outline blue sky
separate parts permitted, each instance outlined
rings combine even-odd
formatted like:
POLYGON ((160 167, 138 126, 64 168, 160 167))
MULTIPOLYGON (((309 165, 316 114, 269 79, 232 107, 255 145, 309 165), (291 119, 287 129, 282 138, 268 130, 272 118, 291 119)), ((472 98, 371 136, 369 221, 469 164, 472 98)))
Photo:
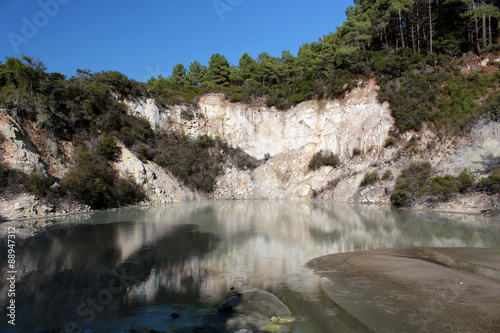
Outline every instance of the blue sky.
POLYGON ((0 61, 4 62, 6 57, 20 57, 24 54, 40 59, 48 68, 48 72, 58 72, 70 76, 75 74, 77 69, 89 69, 94 72, 104 70, 117 70, 138 81, 160 74, 168 76, 175 64, 182 63, 187 67, 194 59, 207 66, 211 54, 218 53, 224 55, 231 64, 236 64, 243 53, 247 52, 255 59, 262 51, 280 57, 282 50, 289 50, 295 55, 302 44, 312 42, 336 29, 345 20, 345 9, 353 4, 353 0, 311 0, 307 1, 275 0, 99 0, 0 0, 0 61))

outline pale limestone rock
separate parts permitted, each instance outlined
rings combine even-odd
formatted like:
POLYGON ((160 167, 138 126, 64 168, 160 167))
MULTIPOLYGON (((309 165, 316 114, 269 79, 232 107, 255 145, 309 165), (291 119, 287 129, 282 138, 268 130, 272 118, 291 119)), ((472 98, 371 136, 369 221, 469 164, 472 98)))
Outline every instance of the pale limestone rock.
POLYGON ((147 118, 155 129, 178 131, 192 137, 206 134, 219 138, 259 159, 272 156, 254 171, 245 171, 227 167, 224 175, 217 177, 214 199, 309 199, 315 195, 317 199, 367 203, 390 203, 390 195, 401 169, 414 162, 429 161, 437 174, 457 174, 466 168, 476 172, 487 172, 500 157, 500 124, 493 122, 478 123, 468 138, 441 138, 425 127, 419 133, 407 132, 402 137, 404 141, 387 148, 383 146, 394 123, 387 103, 382 104, 377 101, 377 87, 373 79, 362 84, 341 99, 328 101, 305 101, 285 112, 257 104, 230 103, 220 94, 208 94, 199 99, 198 108, 186 105, 169 107, 164 110, 159 109, 153 100, 136 101, 128 104, 132 113, 147 118), (313 154, 320 150, 332 151, 341 157, 341 165, 337 168, 323 167, 315 171, 308 170, 308 163, 313 154), (377 172, 380 178, 386 170, 391 170, 392 177, 363 188, 358 187, 366 172, 377 172), (419 137, 414 148, 408 149, 406 145, 412 137, 419 137), (355 147, 362 152, 361 156, 352 157, 355 147), (194 114, 189 120, 182 116, 185 112, 194 114))
POLYGON ((144 99, 130 100, 125 100, 124 102, 128 107, 129 110, 132 115, 140 117, 147 119, 150 123, 152 128, 155 129, 159 128, 167 123, 169 119, 167 112, 162 112, 156 104, 155 100, 151 98, 142 98, 144 99))
POLYGON ((203 133, 207 133, 212 136, 221 138, 233 145, 242 149, 251 156, 261 159, 267 154, 273 156, 291 150, 299 149, 307 153, 313 153, 321 149, 332 151, 342 157, 350 156, 354 147, 366 151, 372 148, 380 149, 383 145, 389 130, 394 123, 387 104, 379 104, 376 99, 376 92, 377 88, 374 81, 369 81, 366 86, 354 89, 343 100, 323 101, 305 101, 285 112, 263 106, 255 106, 239 103, 229 103, 225 101, 222 95, 214 94, 207 95, 201 98, 198 104, 201 111, 207 120, 206 127, 201 129, 203 133))
POLYGON ((500 122, 485 121, 477 124, 472 128, 470 136, 463 138, 457 138, 456 151, 446 156, 436 168, 438 172, 447 173, 457 175, 464 169, 468 169, 475 172, 489 172, 495 164, 496 166, 500 160, 500 122))
POLYGON ((13 118, 9 116, 0 115, 0 132, 6 137, 2 145, 5 151, 3 155, 3 161, 12 168, 20 170, 29 173, 34 170, 37 170, 43 173, 46 173, 45 167, 35 147, 30 141, 28 136, 18 123, 13 118))
MULTIPOLYGON (((354 147, 365 153, 369 152, 374 159, 382 147, 394 122, 387 104, 378 103, 375 81, 371 80, 350 92, 343 99, 328 101, 306 101, 284 112, 262 105, 231 103, 225 100, 222 94, 209 94, 200 98, 197 109, 191 106, 173 106, 163 110, 157 107, 153 99, 147 99, 126 102, 131 113, 146 118, 154 129, 173 130, 194 137, 205 134, 222 139, 234 147, 239 147, 251 156, 261 159, 267 155, 273 157, 253 171, 240 171, 233 168, 227 168, 224 175, 220 176, 217 180, 214 198, 221 199, 311 199, 313 192, 326 187, 328 182, 342 176, 364 172, 367 165, 350 165, 347 171, 340 172, 328 166, 312 173, 308 168, 308 163, 313 154, 320 150, 332 151, 340 156, 342 161, 349 162, 354 147), (182 114, 192 114, 189 120, 182 114)), ((341 190, 334 198, 349 201, 356 191, 361 175, 352 179, 341 180, 341 190)))
POLYGON ((201 195, 190 190, 181 184, 169 173, 151 161, 144 163, 140 160, 128 149, 120 142, 116 144, 121 150, 121 156, 117 161, 113 163, 114 168, 118 171, 121 177, 126 178, 132 178, 136 183, 142 187, 145 192, 148 199, 155 203, 162 203, 198 200, 203 199, 201 195))

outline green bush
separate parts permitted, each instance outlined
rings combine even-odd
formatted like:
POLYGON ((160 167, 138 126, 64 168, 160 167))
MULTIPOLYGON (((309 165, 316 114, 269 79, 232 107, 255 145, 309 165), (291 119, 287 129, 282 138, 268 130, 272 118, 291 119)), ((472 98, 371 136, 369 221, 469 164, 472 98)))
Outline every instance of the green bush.
POLYGON ((80 147, 75 151, 75 161, 76 167, 67 172, 62 179, 61 184, 65 190, 93 208, 110 208, 129 204, 140 201, 144 196, 140 189, 129 181, 119 178, 114 169, 106 163, 95 153, 80 147))
POLYGON ((150 124, 147 119, 141 118, 134 116, 128 116, 117 134, 118 138, 129 148, 137 142, 148 144, 154 142, 155 135, 152 129, 150 124))
POLYGON ((409 205, 411 201, 412 197, 411 197, 410 193, 402 188, 396 188, 394 192, 391 196, 390 199, 393 205, 397 207, 404 207, 409 205))
POLYGON ((496 91, 496 92, 490 95, 486 100, 479 108, 477 112, 478 116, 486 116, 491 119, 496 121, 500 121, 500 91, 496 91))
MULTIPOLYGON (((398 179, 391 198, 391 202, 396 206, 407 206, 411 204, 414 199, 427 195, 443 198, 448 201, 454 195, 458 193, 465 193, 473 189, 475 185, 475 178, 469 170, 464 170, 456 177, 450 175, 430 177, 431 166, 427 161, 422 163, 413 163, 407 168, 402 170, 401 176, 398 179)), ((493 193, 500 188, 500 168, 489 177, 484 179, 478 186, 481 189, 493 193)))
POLYGON ((104 135, 97 146, 97 150, 98 154, 102 156, 104 158, 109 161, 113 161, 116 159, 117 155, 117 147, 115 141, 113 137, 109 135, 104 135))
POLYGON ((438 129, 443 129, 447 132, 454 134, 458 134, 462 135, 470 123, 477 115, 478 100, 488 92, 488 88, 496 84, 495 79, 491 75, 475 73, 474 74, 454 76, 447 80, 445 88, 440 97, 438 106, 430 119, 438 129))
POLYGON ((381 76, 377 77, 377 81, 381 87, 378 97, 381 102, 385 101, 389 102, 392 114, 395 120, 395 125, 401 133, 410 130, 420 130, 424 122, 429 120, 438 102, 442 84, 446 78, 446 74, 437 67, 434 71, 423 73, 416 71, 401 73, 400 77, 392 79, 386 76, 381 76))
POLYGON ((4 162, 0 160, 0 189, 2 190, 11 184, 22 184, 26 178, 27 176, 26 174, 18 170, 15 170, 10 168, 4 162))
POLYGON ((456 177, 449 175, 439 176, 433 177, 429 183, 429 187, 428 194, 436 196, 443 196, 449 198, 451 195, 459 192, 459 185, 456 177))
POLYGON ((460 193, 465 193, 469 191, 474 187, 476 180, 473 174, 468 170, 464 170, 459 174, 458 179, 458 188, 460 193))
POLYGON ((500 192, 500 168, 495 168, 491 175, 486 178, 481 179, 478 185, 478 188, 491 194, 499 194, 500 192))
POLYGON ((153 155, 150 159, 162 167, 167 169, 188 186, 193 189, 200 190, 208 193, 213 192, 216 177, 222 173, 224 163, 229 163, 241 169, 253 169, 259 165, 258 161, 239 149, 232 148, 220 140, 213 139, 206 135, 193 139, 186 136, 174 133, 164 133, 159 139, 151 153, 153 155))
POLYGON ((391 170, 386 170, 382 177, 382 180, 388 180, 392 177, 392 173, 391 170))
POLYGON ((47 193, 50 187, 53 183, 52 177, 46 175, 42 172, 38 170, 33 170, 25 179, 24 184, 26 189, 32 194, 39 196, 45 196, 47 193))
POLYGON ((325 152, 321 150, 314 154, 309 163, 309 167, 311 170, 315 170, 323 166, 331 166, 335 168, 339 165, 340 161, 339 157, 335 154, 332 152, 325 152))
POLYGON ((360 156, 362 152, 361 151, 359 148, 354 148, 352 153, 353 157, 356 156, 360 156))
POLYGON ((431 166, 429 162, 418 162, 416 163, 412 163, 409 167, 402 170, 401 174, 398 178, 392 195, 391 196, 391 201, 394 205, 399 207, 403 206, 407 206, 417 197, 427 194, 428 188, 427 188, 430 181, 430 176, 431 166))
POLYGON ((50 187, 53 183, 52 177, 46 175, 42 172, 38 170, 33 170, 30 174, 26 174, 25 172, 11 168, 1 161, 0 162, 0 190, 4 190, 10 186, 11 190, 17 191, 16 186, 21 185, 30 193, 42 197, 46 195, 50 187))
POLYGON ((370 185, 375 183, 379 178, 377 171, 372 173, 366 173, 360 184, 361 187, 370 185))

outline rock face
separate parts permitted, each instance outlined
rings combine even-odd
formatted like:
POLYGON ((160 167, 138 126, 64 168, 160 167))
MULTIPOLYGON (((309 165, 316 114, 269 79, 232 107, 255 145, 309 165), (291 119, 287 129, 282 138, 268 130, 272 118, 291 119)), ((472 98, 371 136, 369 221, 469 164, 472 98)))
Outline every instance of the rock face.
POLYGON ((370 81, 367 85, 355 89, 342 100, 324 101, 306 101, 285 112, 263 106, 250 106, 239 103, 233 104, 225 102, 221 95, 208 95, 201 98, 198 104, 203 114, 207 119, 206 132, 211 135, 225 139, 229 143, 242 149, 251 156, 261 159, 267 154, 273 156, 295 150, 299 150, 306 154, 311 154, 319 150, 327 150, 332 151, 342 157, 349 157, 355 148, 365 151, 373 148, 378 149, 382 147, 393 122, 388 105, 378 103, 376 99, 377 93, 374 81, 370 81))
POLYGON ((129 150, 119 141, 117 145, 121 151, 121 155, 119 159, 113 163, 114 168, 117 170, 122 178, 131 178, 134 182, 142 187, 149 201, 156 203, 163 203, 199 200, 203 197, 197 193, 195 193, 179 183, 172 175, 151 161, 143 162, 129 150))
POLYGON ((175 130, 194 136, 206 134, 223 139, 233 146, 241 148, 248 154, 262 160, 266 155, 273 156, 295 150, 299 150, 304 153, 311 154, 319 150, 330 150, 342 157, 349 157, 354 149, 365 151, 372 149, 379 149, 383 146, 389 130, 394 123, 387 103, 381 104, 377 102, 377 87, 373 79, 348 94, 342 100, 324 101, 306 101, 284 112, 262 105, 235 103, 227 102, 221 94, 208 94, 199 99, 198 106, 175 106, 161 111, 151 99, 127 101, 131 114, 147 118, 153 128, 175 130))
MULTIPOLYGON (((377 88, 374 79, 361 84, 341 99, 325 101, 306 101, 284 112, 257 102, 250 104, 230 103, 220 94, 209 94, 201 97, 196 105, 179 105, 160 108, 152 98, 137 99, 125 101, 130 114, 147 119, 154 130, 175 131, 193 137, 204 135, 218 138, 262 161, 255 170, 241 170, 229 164, 225 165, 224 175, 217 177, 213 199, 318 199, 348 202, 389 204, 391 192, 402 168, 416 161, 429 161, 437 175, 458 175, 464 168, 484 177, 500 164, 500 123, 485 121, 476 125, 468 137, 440 137, 425 128, 418 133, 407 132, 398 139, 389 137, 390 129, 394 124, 389 105, 377 101, 377 88), (308 166, 313 154, 321 150, 333 152, 340 157, 339 167, 325 166, 313 171, 308 166), (359 187, 366 173, 377 173, 379 179, 375 183, 359 187)), ((58 141, 34 125, 21 127, 4 112, 0 117, 0 130, 6 139, 0 146, 5 163, 26 172, 37 169, 60 178, 72 165, 73 143, 58 141)), ((122 177, 130 177, 144 189, 149 200, 159 203, 200 199, 204 197, 184 187, 170 174, 152 162, 143 162, 121 144, 122 157, 114 166, 122 177)), ((452 202, 435 204, 431 207, 422 205, 418 208, 477 213, 498 204, 498 199, 473 195, 458 195, 452 202)))
MULTIPOLYGON (((214 195, 214 199, 311 199, 318 190, 323 190, 339 178, 343 179, 358 171, 349 169, 345 170, 328 167, 312 172, 307 168, 312 155, 320 150, 330 151, 338 155, 344 163, 350 161, 355 149, 363 153, 380 151, 383 147, 393 123, 388 104, 377 103, 377 87, 372 79, 351 92, 342 99, 329 101, 306 101, 284 112, 262 105, 254 104, 230 103, 219 94, 211 94, 201 97, 197 106, 175 106, 162 111, 149 100, 136 101, 128 103, 132 114, 146 117, 154 128, 178 131, 193 137, 206 134, 222 139, 234 147, 238 147, 254 158, 269 160, 253 171, 243 170, 227 167, 224 174, 218 178, 214 195)), ((358 175, 354 181, 350 180, 347 191, 336 198, 346 201, 352 197, 361 179, 358 175)), ((387 197, 381 200, 387 202, 387 197)))
MULTIPOLYGON (((419 133, 406 133, 398 140, 386 145, 390 130, 394 123, 388 103, 381 104, 376 100, 378 87, 371 79, 349 93, 342 99, 330 101, 305 101, 285 112, 256 103, 251 104, 229 103, 221 94, 209 94, 201 97, 196 106, 175 106, 162 110, 150 99, 128 103, 131 113, 147 118, 154 128, 181 132, 192 137, 206 134, 222 139, 234 147, 240 148, 253 157, 267 160, 254 170, 239 170, 231 166, 226 166, 224 175, 217 178, 214 199, 309 199, 313 198, 349 202, 389 204, 391 191, 401 170, 412 162, 429 161, 437 174, 448 174, 457 175, 465 168, 477 173, 487 174, 498 163, 500 156, 500 124, 496 122, 483 122, 476 125, 468 137, 440 137, 425 128, 419 133), (309 170, 308 164, 313 154, 321 150, 330 151, 339 156, 341 163, 337 168, 323 167, 315 171, 309 170), (378 173, 379 181, 364 187, 359 186, 366 173, 378 173)), ((486 208, 478 204, 478 196, 457 196, 452 203, 419 208, 477 213, 486 208)), ((491 200, 487 200, 486 206, 492 206, 491 200)))
POLYGON ((44 173, 47 172, 43 163, 39 152, 35 145, 30 140, 28 135, 16 121, 9 116, 5 115, 0 115, 0 131, 5 138, 4 142, 2 144, 2 151, 3 161, 11 167, 28 173, 36 169, 44 173))

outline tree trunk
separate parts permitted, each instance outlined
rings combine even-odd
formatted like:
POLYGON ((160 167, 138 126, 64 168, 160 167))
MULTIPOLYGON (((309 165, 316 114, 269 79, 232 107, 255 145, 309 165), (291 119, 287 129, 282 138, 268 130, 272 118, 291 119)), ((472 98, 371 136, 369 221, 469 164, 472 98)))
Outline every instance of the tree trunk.
POLYGON ((486 20, 486 16, 487 15, 483 14, 483 46, 486 47, 487 45, 487 33, 486 20))
MULTIPOLYGON (((481 54, 481 48, 479 40, 479 25, 477 17, 475 16, 475 32, 476 46, 479 54, 481 54)), ((473 6, 473 10, 474 14, 476 13, 476 5, 474 0, 471 0, 473 6)))
POLYGON ((488 19, 489 27, 489 43, 490 45, 493 44, 492 41, 492 35, 491 20, 491 14, 488 19))
POLYGON ((429 0, 429 28, 430 34, 430 53, 433 53, 433 35, 432 18, 432 0, 429 0))
POLYGON ((401 9, 399 9, 399 16, 400 26, 400 30, 402 46, 403 48, 405 47, 403 31, 402 20, 401 9))
MULTIPOLYGON (((388 37, 387 34, 386 27, 384 24, 384 28, 383 28, 385 40, 386 45, 386 49, 390 48, 389 47, 388 37)), ((500 19, 499 21, 499 31, 500 29, 500 19)))
MULTIPOLYGON (((412 43, 412 47, 414 52, 416 51, 415 36, 415 32, 414 21, 412 18, 411 25, 411 31, 412 43)), ((413 5, 412 7, 412 14, 413 12, 413 5)))
POLYGON ((413 23, 411 27, 412 43, 413 51, 416 52, 415 37, 414 28, 413 23))
POLYGON ((420 47, 420 22, 418 6, 417 7, 417 47, 419 54, 421 50, 420 47))

